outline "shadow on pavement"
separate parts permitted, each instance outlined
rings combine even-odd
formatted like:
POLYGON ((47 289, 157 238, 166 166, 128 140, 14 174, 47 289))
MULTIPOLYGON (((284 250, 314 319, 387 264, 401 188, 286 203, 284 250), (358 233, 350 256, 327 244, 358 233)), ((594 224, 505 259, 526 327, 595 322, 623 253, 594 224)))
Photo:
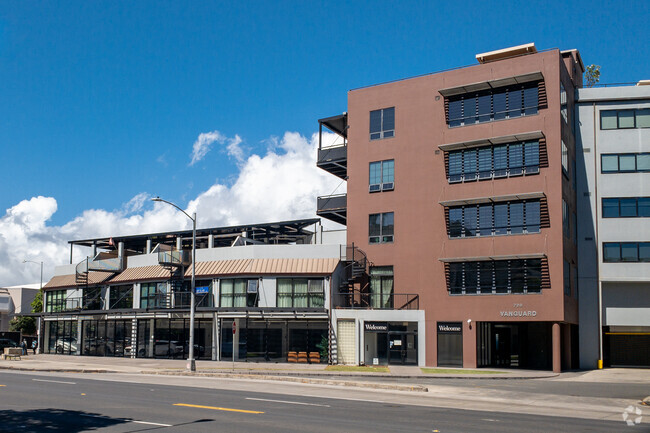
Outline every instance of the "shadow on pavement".
POLYGON ((22 432, 26 433, 39 432, 62 432, 71 433, 94 430, 106 427, 129 422, 130 420, 122 418, 113 418, 91 413, 81 411, 54 409, 33 409, 24 411, 10 410, 0 410, 0 431, 5 432, 22 432))

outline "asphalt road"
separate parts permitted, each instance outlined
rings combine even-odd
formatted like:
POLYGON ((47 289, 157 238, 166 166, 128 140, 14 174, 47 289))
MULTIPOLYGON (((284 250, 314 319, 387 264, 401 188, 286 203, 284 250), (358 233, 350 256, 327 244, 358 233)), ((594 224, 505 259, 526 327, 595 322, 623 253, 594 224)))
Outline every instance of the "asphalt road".
POLYGON ((365 377, 355 377, 355 379, 366 381, 373 381, 429 385, 437 385, 479 388, 501 390, 514 390, 532 393, 582 397, 602 397, 641 400, 650 395, 650 382, 638 383, 603 383, 568 381, 548 379, 494 379, 490 378, 476 379, 456 379, 419 377, 415 379, 365 377))
MULTIPOLYGON (((117 432, 159 431, 164 432, 383 432, 514 432, 606 432, 629 431, 623 422, 501 413, 428 407, 375 400, 372 393, 367 393, 367 398, 348 398, 343 390, 340 397, 326 397, 218 389, 188 386, 170 386, 159 383, 135 383, 107 380, 102 376, 49 375, 2 372, 0 376, 0 432, 63 432, 70 433, 86 431, 117 432)), ((643 431, 646 425, 634 427, 634 431, 643 431)))

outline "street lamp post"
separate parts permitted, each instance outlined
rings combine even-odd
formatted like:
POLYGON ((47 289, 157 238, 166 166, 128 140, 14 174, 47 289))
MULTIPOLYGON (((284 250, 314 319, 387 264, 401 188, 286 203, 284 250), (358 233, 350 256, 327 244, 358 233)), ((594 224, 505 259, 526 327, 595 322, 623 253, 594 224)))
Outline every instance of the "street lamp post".
POLYGON ((191 219, 193 224, 192 239, 192 263, 191 286, 190 315, 190 329, 189 342, 188 365, 189 371, 194 372, 196 371, 196 365, 194 355, 194 330, 195 308, 195 273, 196 251, 196 212, 191 216, 180 207, 173 203, 160 198, 159 196, 151 199, 152 201, 165 203, 174 207, 184 213, 187 217, 191 219))
MULTIPOLYGON (((40 264, 40 283, 39 288, 41 296, 43 296, 42 290, 43 286, 43 261, 37 262, 38 261, 27 260, 23 260, 23 263, 31 263, 40 264)), ((39 315, 38 319, 37 338, 37 345, 39 353, 40 353, 41 349, 41 343, 40 339, 41 329, 41 318, 39 315)), ((44 305, 44 301, 43 299, 43 303, 44 305)))

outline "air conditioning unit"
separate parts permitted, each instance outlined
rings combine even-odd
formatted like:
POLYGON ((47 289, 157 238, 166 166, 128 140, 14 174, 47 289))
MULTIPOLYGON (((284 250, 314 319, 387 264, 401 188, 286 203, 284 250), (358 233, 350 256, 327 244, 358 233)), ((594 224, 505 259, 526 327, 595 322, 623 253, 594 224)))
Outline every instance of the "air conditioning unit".
POLYGON ((388 182, 382 184, 382 190, 385 191, 389 191, 394 189, 394 182, 388 182))
POLYGON ((539 173, 539 166, 527 166, 529 167, 525 167, 525 173, 528 174, 535 174, 539 173))
POLYGON ((381 185, 379 184, 372 184, 370 185, 369 186, 369 191, 370 193, 374 192, 378 192, 381 191, 381 185))

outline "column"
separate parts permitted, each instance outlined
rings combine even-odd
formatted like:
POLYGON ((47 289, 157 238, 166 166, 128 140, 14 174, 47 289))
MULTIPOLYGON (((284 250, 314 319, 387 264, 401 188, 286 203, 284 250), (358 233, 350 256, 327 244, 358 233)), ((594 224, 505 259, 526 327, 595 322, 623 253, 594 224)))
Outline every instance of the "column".
POLYGON ((552 326, 552 364, 553 372, 557 373, 561 373, 561 328, 559 323, 555 322, 552 326))

